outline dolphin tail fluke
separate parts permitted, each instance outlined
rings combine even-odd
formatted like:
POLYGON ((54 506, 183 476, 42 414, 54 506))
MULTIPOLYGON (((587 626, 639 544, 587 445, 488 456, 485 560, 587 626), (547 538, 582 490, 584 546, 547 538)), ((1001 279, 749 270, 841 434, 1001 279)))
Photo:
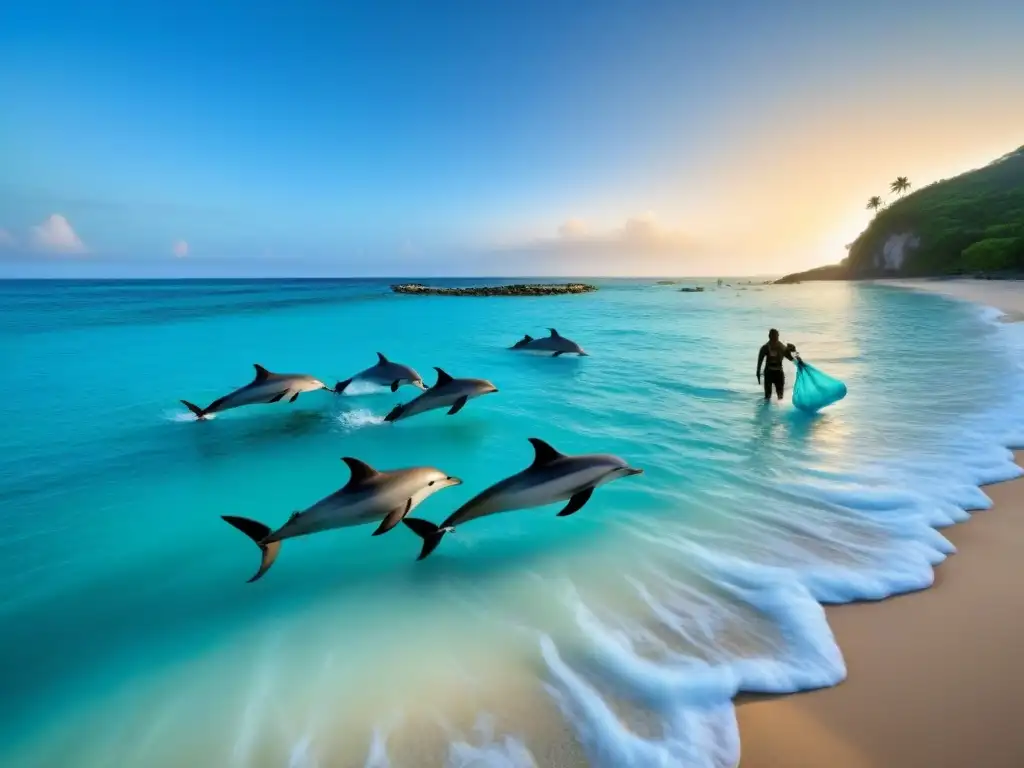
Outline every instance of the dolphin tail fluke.
POLYGON ((206 415, 205 411, 201 408, 190 402, 185 400, 179 401, 184 405, 200 420, 204 419, 206 415))
POLYGON ((258 570, 248 581, 250 584, 263 576, 273 564, 280 550, 281 542, 277 541, 267 543, 263 543, 272 531, 268 526, 247 518, 235 516, 222 516, 222 519, 245 534, 259 546, 262 554, 261 564, 258 570))
POLYGON ((422 548, 417 560, 422 560, 432 553, 440 543, 446 531, 430 522, 422 519, 407 517, 403 519, 403 523, 418 536, 423 540, 422 548))
POLYGON ((401 416, 404 411, 405 405, 397 405, 388 413, 384 420, 386 422, 394 422, 401 416))
POLYGON ((340 394, 344 392, 346 388, 350 385, 353 380, 354 379, 350 378, 343 381, 338 382, 334 389, 335 394, 340 394))

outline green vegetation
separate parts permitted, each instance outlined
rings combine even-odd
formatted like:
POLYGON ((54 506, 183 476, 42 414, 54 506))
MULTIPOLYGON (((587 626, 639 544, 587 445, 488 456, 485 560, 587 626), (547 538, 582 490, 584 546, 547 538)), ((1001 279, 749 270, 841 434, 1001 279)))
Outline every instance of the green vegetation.
POLYGON ((1024 265, 1024 238, 1018 237, 999 237, 984 239, 974 243, 965 249, 962 254, 962 260, 964 268, 974 271, 1003 271, 1015 269, 1024 265))
POLYGON ((868 202, 866 206, 868 210, 872 210, 877 212, 878 209, 883 206, 883 202, 881 197, 876 195, 871 197, 868 202))
MULTIPOLYGON (((1023 147, 981 168, 931 184, 899 198, 886 207, 871 197, 868 207, 878 211, 873 220, 848 248, 848 256, 838 265, 789 276, 780 282, 821 279, 850 279, 889 276, 931 276, 976 273, 1024 273, 1024 151, 1023 147), (908 244, 903 250, 903 258, 892 259, 892 243, 905 235, 908 244)), ((889 188, 901 196, 911 186, 907 177, 898 177, 889 188)))

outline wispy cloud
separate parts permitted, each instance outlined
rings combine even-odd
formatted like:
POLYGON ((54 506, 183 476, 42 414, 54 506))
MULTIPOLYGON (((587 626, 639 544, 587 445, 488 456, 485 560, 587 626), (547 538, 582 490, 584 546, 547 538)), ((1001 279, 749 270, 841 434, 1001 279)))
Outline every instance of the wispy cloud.
MULTIPOLYGON (((520 274, 596 275, 631 274, 665 275, 692 274, 704 268, 707 255, 692 236, 663 224, 653 211, 628 217, 621 226, 598 230, 581 219, 571 217, 557 227, 554 235, 506 245, 490 251, 494 254, 513 254, 520 274)), ((505 259, 503 269, 510 263, 505 259)))
POLYGON ((176 258, 185 258, 189 253, 190 247, 187 241, 180 239, 173 243, 171 251, 176 258))
POLYGON ((0 227, 0 248, 13 248, 17 243, 16 239, 10 231, 0 227))
POLYGON ((571 239, 580 238, 586 236, 588 232, 587 224, 582 220, 577 218, 570 218, 561 224, 558 229, 559 236, 564 239, 571 239))
POLYGON ((31 243, 37 249, 51 252, 71 254, 87 253, 87 249, 85 245, 76 233, 67 219, 62 214, 54 213, 40 224, 31 228, 31 243))
POLYGON ((605 250, 609 248, 628 246, 634 250, 683 250, 691 244, 691 239, 682 232, 663 225, 654 212, 649 211, 628 218, 621 227, 603 231, 592 231, 583 220, 576 218, 567 219, 557 228, 557 238, 541 238, 527 245, 577 251, 590 249, 605 250))
POLYGON ((663 226, 653 212, 646 212, 637 216, 631 217, 627 220, 620 234, 623 240, 630 243, 639 243, 657 246, 677 247, 686 244, 687 239, 682 233, 663 226))

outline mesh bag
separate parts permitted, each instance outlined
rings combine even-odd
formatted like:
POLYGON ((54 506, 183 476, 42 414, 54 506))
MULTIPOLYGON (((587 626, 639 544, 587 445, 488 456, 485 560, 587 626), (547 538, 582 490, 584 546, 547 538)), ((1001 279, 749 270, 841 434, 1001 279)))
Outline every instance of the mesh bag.
POLYGON ((838 401, 845 397, 847 393, 847 387, 843 382, 828 375, 802 360, 798 360, 797 367, 797 375, 793 390, 792 401, 794 406, 804 412, 813 413, 838 401))

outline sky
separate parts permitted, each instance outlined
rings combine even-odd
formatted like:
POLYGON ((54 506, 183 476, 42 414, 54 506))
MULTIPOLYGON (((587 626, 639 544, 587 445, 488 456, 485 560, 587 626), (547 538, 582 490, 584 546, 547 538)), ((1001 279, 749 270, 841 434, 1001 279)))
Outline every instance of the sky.
POLYGON ((1024 143, 1024 4, 999 0, 830 3, 690 0, 345 2, 136 2, 8 0, 0 8, 0 276, 159 276, 730 275, 779 274, 837 261, 870 218, 864 203, 900 174, 917 187, 984 164, 1024 143))

